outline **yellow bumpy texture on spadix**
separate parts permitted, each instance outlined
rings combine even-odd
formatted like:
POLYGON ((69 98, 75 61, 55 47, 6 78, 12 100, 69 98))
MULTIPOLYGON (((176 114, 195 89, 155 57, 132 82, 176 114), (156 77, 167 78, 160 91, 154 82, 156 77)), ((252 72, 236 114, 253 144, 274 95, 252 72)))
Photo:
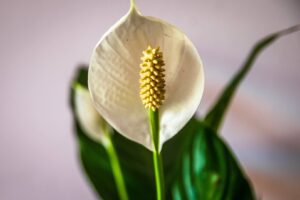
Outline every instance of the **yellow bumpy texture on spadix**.
POLYGON ((163 66, 166 64, 164 64, 162 52, 159 51, 159 47, 155 49, 149 46, 144 52, 143 50, 143 55, 141 58, 142 62, 140 66, 141 67, 140 76, 140 95, 142 102, 145 106, 145 108, 149 108, 154 111, 159 108, 162 104, 164 100, 165 96, 165 81, 164 76, 165 78, 164 70, 163 66))

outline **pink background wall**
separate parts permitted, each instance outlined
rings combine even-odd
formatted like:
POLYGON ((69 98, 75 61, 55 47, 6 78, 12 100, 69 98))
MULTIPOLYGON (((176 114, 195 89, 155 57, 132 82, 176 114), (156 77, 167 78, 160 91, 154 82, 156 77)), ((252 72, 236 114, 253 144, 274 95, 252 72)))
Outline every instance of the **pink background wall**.
MULTIPOLYGON (((0 200, 37 200, 70 199, 75 200, 96 199, 80 170, 76 153, 76 145, 72 132, 72 122, 68 102, 69 83, 78 64, 88 62, 92 49, 103 33, 128 10, 130 0, 85 0, 1 0, 0 5, 0 86, 1 95, 0 102, 0 200)), ((299 104, 300 100, 300 32, 281 39, 264 52, 240 89, 232 105, 222 133, 237 154, 254 183, 258 194, 266 200, 293 199, 300 198, 300 108, 299 104)), ((157 0, 147 1, 137 0, 138 7, 146 15, 152 15, 166 20, 182 29, 191 38, 203 58, 206 74, 206 89, 199 113, 204 113, 222 87, 241 64, 254 42, 269 33, 300 23, 300 0, 262 0, 242 1, 236 0, 216 1, 185 0, 180 1, 168 0, 163 1, 157 0)))

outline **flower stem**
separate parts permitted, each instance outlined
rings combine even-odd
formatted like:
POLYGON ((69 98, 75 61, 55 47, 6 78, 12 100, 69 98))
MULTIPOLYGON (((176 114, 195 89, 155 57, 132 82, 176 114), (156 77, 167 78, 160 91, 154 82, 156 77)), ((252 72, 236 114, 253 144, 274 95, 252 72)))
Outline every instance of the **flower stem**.
POLYGON ((116 184, 120 200, 128 200, 128 197, 124 180, 120 165, 116 150, 115 149, 113 142, 111 138, 111 135, 107 129, 109 128, 106 128, 105 135, 107 139, 105 142, 105 144, 106 150, 109 156, 110 162, 112 169, 113 174, 116 184))
POLYGON ((162 158, 159 147, 159 115, 158 110, 154 111, 151 109, 149 109, 149 118, 151 134, 153 146, 154 147, 153 156, 154 170, 155 174, 156 188, 157 196, 157 200, 163 200, 165 199, 165 195, 164 186, 165 188, 164 181, 164 176, 162 158))
POLYGON ((165 199, 164 182, 164 177, 162 163, 162 158, 160 153, 156 151, 154 152, 153 153, 154 168, 155 172, 156 187, 157 193, 157 200, 163 200, 165 199))

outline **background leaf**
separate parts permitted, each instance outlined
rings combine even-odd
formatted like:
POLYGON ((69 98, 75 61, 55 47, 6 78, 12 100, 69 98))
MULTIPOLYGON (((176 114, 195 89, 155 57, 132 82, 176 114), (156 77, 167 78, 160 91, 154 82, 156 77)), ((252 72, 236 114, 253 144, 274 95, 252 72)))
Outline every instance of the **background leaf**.
POLYGON ((204 119, 205 123, 217 132, 221 126, 224 116, 233 97, 238 87, 250 70, 259 54, 267 47, 280 37, 294 32, 299 31, 300 27, 299 25, 297 25, 270 35, 261 40, 255 44, 252 50, 247 58, 245 63, 242 66, 239 71, 238 71, 227 85, 221 94, 204 119))

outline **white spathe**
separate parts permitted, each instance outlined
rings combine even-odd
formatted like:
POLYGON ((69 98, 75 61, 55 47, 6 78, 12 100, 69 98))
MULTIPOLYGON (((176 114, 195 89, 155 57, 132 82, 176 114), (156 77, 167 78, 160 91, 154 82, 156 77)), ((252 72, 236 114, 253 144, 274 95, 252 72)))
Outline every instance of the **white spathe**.
POLYGON ((75 113, 78 120, 80 126, 87 135, 92 139, 103 144, 105 144, 107 139, 104 133, 106 124, 105 120, 102 118, 96 110, 92 101, 91 98, 89 91, 81 85, 78 84, 74 86, 75 96, 75 106, 75 113))
POLYGON ((121 134, 130 139, 143 145, 148 149, 153 150, 150 133, 147 111, 144 107, 140 99, 139 94, 140 90, 139 86, 140 58, 143 52, 149 45, 154 48, 159 46, 164 56, 166 75, 166 92, 164 104, 159 108, 160 124, 160 149, 165 141, 169 139, 179 132, 190 119, 196 111, 202 97, 204 86, 204 74, 201 60, 195 47, 185 34, 174 26, 155 18, 142 16, 134 5, 127 14, 123 17, 112 27, 108 31, 100 40, 93 51, 90 64, 88 79, 90 91, 97 110, 106 121, 121 134))

